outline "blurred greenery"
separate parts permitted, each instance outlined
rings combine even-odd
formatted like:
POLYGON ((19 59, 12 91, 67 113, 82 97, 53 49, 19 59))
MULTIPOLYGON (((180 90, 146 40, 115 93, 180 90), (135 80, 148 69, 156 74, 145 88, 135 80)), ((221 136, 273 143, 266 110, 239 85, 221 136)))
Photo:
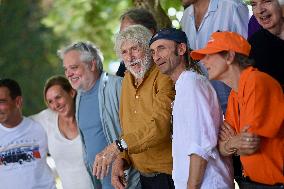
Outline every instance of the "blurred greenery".
MULTIPOLYGON (((104 65, 107 70, 108 64, 112 61, 117 61, 113 48, 113 39, 119 28, 119 18, 122 13, 133 6, 133 0, 30 0, 0 0, 0 77, 3 78, 7 77, 12 78, 18 81, 22 87, 24 99, 24 107, 23 111, 26 116, 37 112, 45 107, 42 96, 42 92, 44 84, 47 78, 55 74, 63 74, 62 65, 56 54, 57 49, 74 41, 83 40, 93 41, 103 52, 105 59, 104 65)), ((174 7, 178 10, 182 10, 180 4, 180 0, 160 0, 161 5, 166 13, 169 7, 174 7)))

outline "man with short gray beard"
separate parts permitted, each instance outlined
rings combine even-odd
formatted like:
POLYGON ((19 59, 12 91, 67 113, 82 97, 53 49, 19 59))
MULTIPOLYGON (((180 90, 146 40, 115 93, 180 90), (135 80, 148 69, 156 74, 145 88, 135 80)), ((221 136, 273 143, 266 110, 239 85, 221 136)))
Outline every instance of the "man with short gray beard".
POLYGON ((153 62, 148 44, 152 36, 148 29, 140 25, 133 25, 117 35, 115 48, 118 55, 124 62, 127 69, 122 84, 122 89, 120 105, 120 119, 122 130, 122 134, 119 140, 105 148, 96 158, 93 169, 94 174, 103 177, 107 172, 109 165, 114 161, 112 169, 112 184, 116 189, 124 188, 127 183, 123 182, 123 170, 130 166, 134 166, 141 174, 140 179, 142 188, 153 189, 159 188, 168 189, 174 188, 173 181, 171 177, 172 168, 171 143, 171 103, 174 97, 174 91, 173 84, 169 77, 161 73, 153 62))

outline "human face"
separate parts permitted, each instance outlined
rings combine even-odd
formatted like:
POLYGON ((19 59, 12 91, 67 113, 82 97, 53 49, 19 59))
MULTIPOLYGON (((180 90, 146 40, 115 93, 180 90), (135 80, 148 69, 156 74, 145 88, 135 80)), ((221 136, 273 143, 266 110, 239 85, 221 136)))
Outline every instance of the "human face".
POLYGON ((21 112, 22 102, 22 98, 23 97, 19 96, 14 99, 11 98, 9 89, 6 87, 0 87, 0 123, 4 126, 10 128, 11 128, 17 125, 21 119, 21 112))
POLYGON ((224 82, 226 78, 224 77, 225 73, 228 68, 228 64, 227 63, 226 58, 218 53, 214 53, 216 54, 209 54, 204 57, 201 61, 206 68, 208 72, 209 78, 211 80, 219 80, 224 82))
POLYGON ((277 33, 277 30, 281 29, 282 18, 282 14, 281 7, 278 2, 277 0, 252 0, 251 3, 252 8, 254 16, 255 16, 258 22, 263 28, 268 30, 272 33, 275 34, 276 31, 277 33))
POLYGON ((45 95, 46 102, 49 108, 54 111, 63 116, 67 116, 71 114, 74 114, 74 103, 75 91, 71 90, 73 91, 68 92, 63 89, 60 85, 52 85, 47 91, 45 95))
POLYGON ((128 70, 133 74, 136 79, 143 78, 146 72, 147 72, 151 65, 151 57, 149 53, 145 52, 145 50, 139 44, 128 40, 128 41, 123 42, 120 49, 121 49, 121 56, 124 62, 127 69, 128 70))
POLYGON ((63 64, 65 72, 65 75, 68 79, 71 85, 75 90, 79 90, 81 89, 85 91, 87 91, 94 85, 95 81, 94 73, 95 69, 95 67, 94 63, 92 63, 88 64, 81 61, 80 56, 80 52, 79 52, 75 50, 71 50, 65 54, 63 60, 63 64))
POLYGON ((178 48, 176 42, 169 40, 163 39, 159 39, 152 43, 150 47, 152 56, 155 63, 158 67, 162 73, 169 75, 173 75, 172 74, 176 68, 180 63, 180 59, 178 55, 177 48, 178 48))
POLYGON ((126 28, 132 25, 133 25, 137 24, 131 19, 129 17, 125 17, 121 22, 120 28, 120 32, 124 31, 126 28))

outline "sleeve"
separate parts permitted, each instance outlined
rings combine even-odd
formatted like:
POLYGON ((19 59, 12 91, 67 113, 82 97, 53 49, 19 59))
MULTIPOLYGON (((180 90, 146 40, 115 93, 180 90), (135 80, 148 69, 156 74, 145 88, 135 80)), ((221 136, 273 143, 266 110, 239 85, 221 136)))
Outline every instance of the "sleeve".
POLYGON ((247 125, 251 126, 250 130, 254 133, 264 137, 274 137, 283 129, 284 121, 284 101, 283 92, 281 87, 279 83, 271 77, 266 74, 260 72, 248 78, 247 85, 244 90, 244 111, 240 113, 245 117, 244 122, 242 126, 247 125))
POLYGON ((174 94, 173 84, 169 77, 163 75, 159 73, 159 74, 154 85, 156 85, 156 93, 153 97, 153 106, 152 104, 153 109, 148 108, 151 112, 151 118, 146 120, 141 128, 135 131, 122 136, 122 137, 126 142, 128 146, 128 154, 134 154, 142 152, 158 144, 166 142, 171 140, 170 136, 171 126, 171 104, 173 100, 175 93, 174 94))
POLYGON ((239 3, 236 8, 233 15, 233 19, 234 27, 232 31, 235 32, 239 33, 241 35, 245 38, 247 38, 248 34, 248 28, 249 16, 249 12, 247 6, 243 3, 239 3))
POLYGON ((183 116, 182 118, 184 123, 183 128, 187 129, 182 133, 187 141, 186 148, 188 156, 189 155, 195 154, 199 156, 208 161, 211 158, 216 158, 217 148, 218 133, 222 118, 221 110, 220 107, 215 90, 213 88, 208 81, 202 81, 198 80, 196 81, 187 81, 183 83, 182 87, 184 91, 182 94, 183 96, 182 106, 181 112, 183 116))
POLYGON ((51 117, 49 116, 53 114, 52 113, 50 109, 45 109, 38 113, 30 116, 29 117, 38 123, 44 128, 45 132, 48 132, 48 123, 47 119, 51 117))

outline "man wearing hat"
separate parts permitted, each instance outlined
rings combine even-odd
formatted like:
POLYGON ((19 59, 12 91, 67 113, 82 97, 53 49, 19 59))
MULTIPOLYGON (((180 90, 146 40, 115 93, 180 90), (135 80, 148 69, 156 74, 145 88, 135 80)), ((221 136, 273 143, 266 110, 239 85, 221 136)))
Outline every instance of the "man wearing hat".
POLYGON ((122 129, 121 139, 110 145, 98 155, 94 164, 94 174, 102 177, 106 173, 111 162, 115 160, 112 170, 112 184, 116 189, 124 188, 123 177, 123 169, 131 165, 140 172, 140 178, 142 189, 171 189, 175 187, 171 176, 172 171, 171 124, 171 106, 174 96, 174 91, 171 79, 167 76, 161 73, 153 62, 150 52, 149 46, 149 42, 152 36, 151 32, 146 28, 140 25, 133 25, 118 34, 115 45, 116 51, 120 58, 124 61, 127 71, 123 80, 120 107, 120 121, 122 129), (120 157, 117 156, 120 152, 120 157))
POLYGON ((219 148, 222 155, 229 156, 235 153, 239 155, 241 160, 245 177, 239 184, 241 189, 266 189, 270 188, 277 189, 284 188, 283 164, 284 160, 284 97, 280 84, 273 78, 267 74, 259 71, 252 67, 252 61, 248 58, 251 47, 247 41, 237 33, 231 32, 214 32, 211 37, 205 48, 193 51, 191 53, 192 58, 203 62, 208 71, 210 79, 219 80, 225 83, 232 88, 229 98, 225 119, 225 123, 221 129, 219 144, 219 148))
POLYGON ((173 178, 176 189, 195 189, 199 188, 206 189, 228 189, 233 188, 233 176, 231 166, 229 159, 221 157, 217 149, 218 133, 222 120, 222 115, 220 106, 214 89, 207 78, 195 72, 188 60, 187 41, 186 35, 182 30, 172 29, 164 29, 158 32, 150 41, 150 47, 154 61, 162 73, 169 75, 175 84, 175 88, 176 92, 172 115, 173 115, 173 137, 172 146, 173 150, 172 154, 173 158, 173 178))

